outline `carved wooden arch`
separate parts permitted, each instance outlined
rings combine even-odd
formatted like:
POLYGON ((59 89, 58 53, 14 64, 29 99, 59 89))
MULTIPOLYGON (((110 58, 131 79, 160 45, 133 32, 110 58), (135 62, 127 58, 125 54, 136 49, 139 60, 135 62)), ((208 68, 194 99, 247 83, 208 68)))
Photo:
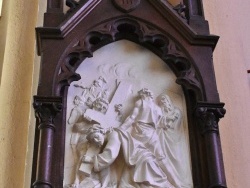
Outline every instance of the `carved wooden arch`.
MULTIPOLYGON (((194 187, 226 187, 226 183, 223 165, 220 142, 218 126, 219 119, 225 115, 224 104, 219 102, 213 70, 212 59, 212 51, 219 37, 206 34, 201 35, 193 32, 189 25, 172 10, 158 1, 152 0, 141 0, 140 6, 129 9, 121 10, 110 0, 90 0, 80 6, 78 10, 70 12, 66 20, 61 19, 61 25, 55 25, 51 27, 52 22, 46 28, 46 15, 45 18, 45 27, 37 29, 39 48, 40 53, 43 57, 41 69, 41 80, 38 90, 38 94, 34 99, 34 107, 38 118, 40 131, 37 130, 34 154, 34 159, 32 181, 34 187, 62 187, 63 180, 64 146, 66 118, 66 111, 67 89, 71 82, 80 79, 79 75, 75 73, 76 69, 85 58, 91 57, 94 51, 103 46, 122 39, 126 39, 146 47, 160 57, 164 62, 168 64, 177 77, 176 82, 182 86, 186 99, 192 166, 192 172, 194 187), (143 8, 151 10, 155 13, 160 12, 155 19, 145 15, 140 16, 143 8), (83 17, 88 14, 88 10, 92 10, 93 14, 91 18, 97 17, 90 25, 86 25, 83 17), (113 12, 106 13, 100 21, 99 10, 97 5, 106 8, 111 8, 113 12), (58 113, 61 106, 62 104, 62 112, 58 113), (154 23, 156 18, 159 23, 154 23)), ((58 19, 58 14, 55 14, 54 20, 58 19)), ((200 23, 204 23, 204 19, 200 23)))
POLYGON ((141 20, 140 21, 127 17, 110 20, 107 22, 103 22, 95 27, 80 39, 73 40, 67 48, 65 54, 58 63, 57 69, 55 75, 59 74, 54 81, 54 91, 55 95, 59 95, 64 92, 64 87, 69 85, 72 81, 76 81, 80 79, 80 76, 75 71, 85 58, 92 57, 94 51, 110 43, 124 39, 132 41, 149 49, 157 55, 165 62, 166 62, 175 74, 177 78, 176 82, 181 85, 187 90, 191 90, 196 94, 197 100, 201 101, 207 98, 205 97, 202 78, 193 61, 185 51, 182 46, 169 37, 166 33, 162 32, 151 23, 150 25, 141 20))

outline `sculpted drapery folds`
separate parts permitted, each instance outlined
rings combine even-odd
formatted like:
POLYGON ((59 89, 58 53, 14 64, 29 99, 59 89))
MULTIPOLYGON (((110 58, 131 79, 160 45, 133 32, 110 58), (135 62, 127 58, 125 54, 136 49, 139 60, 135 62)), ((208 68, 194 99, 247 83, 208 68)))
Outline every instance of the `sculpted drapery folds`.
POLYGON ((83 90, 80 96, 76 95, 73 102, 75 107, 71 111, 68 120, 68 124, 72 126, 71 142, 70 141, 76 165, 74 186, 78 186, 82 178, 78 171, 81 165, 81 159, 86 152, 88 148, 87 141, 86 137, 89 130, 93 125, 92 118, 85 114, 87 109, 92 109, 99 112, 103 113, 108 109, 108 104, 105 99, 99 98, 107 94, 105 90, 103 90, 103 86, 106 82, 104 78, 100 77, 96 80, 94 80, 90 87, 85 87, 78 85, 74 86, 83 90))
MULTIPOLYGON (((152 91, 147 88, 139 90, 132 110, 125 120, 113 129, 111 125, 106 126, 96 120, 96 117, 86 117, 87 110, 83 106, 81 97, 76 96, 74 99, 74 108, 72 108, 68 121, 69 124, 73 125, 71 140, 77 133, 79 138, 74 144, 79 145, 83 145, 86 147, 78 147, 78 153, 75 175, 75 181, 70 184, 65 184, 65 187, 76 187, 81 188, 86 186, 90 188, 99 187, 103 188, 110 187, 118 188, 131 187, 139 188, 142 187, 174 188, 185 187, 191 187, 190 177, 190 166, 181 165, 181 160, 187 160, 188 152, 182 158, 180 153, 183 148, 183 132, 181 132, 182 120, 182 115, 180 110, 174 106, 170 99, 167 95, 159 95, 161 99, 159 103, 156 102, 152 91), (83 125, 84 118, 96 123, 88 123, 88 126, 83 125), (120 164, 122 170, 117 173, 117 163, 120 164), (81 137, 84 137, 84 142, 80 143, 81 137), (81 126, 86 128, 82 131, 81 126), (118 159, 120 152, 122 156, 118 159), (79 127, 74 130, 74 126, 79 127), (181 166, 185 166, 184 170, 181 166), (78 121, 72 121, 74 119, 78 121)), ((114 110, 117 116, 112 116, 107 111, 101 112, 105 116, 109 116, 114 121, 121 120, 123 115, 122 103, 112 106, 110 101, 108 110, 114 110)), ((111 100, 103 94, 102 97, 96 98, 93 102, 105 100, 111 100)), ((104 92, 109 94, 107 87, 104 92)), ((93 105, 87 109, 94 109, 93 105)), ((114 95, 118 92, 117 88, 114 95)))
POLYGON ((200 113, 198 117, 193 114, 198 101, 219 103, 219 99, 214 72, 212 54, 219 37, 209 33, 208 23, 205 19, 201 0, 186 0, 174 7, 167 1, 157 0, 47 0, 47 11, 44 17, 44 26, 36 29, 37 35, 38 53, 42 56, 40 78, 37 94, 41 96, 61 96, 64 103, 62 110, 54 125, 51 116, 40 116, 44 122, 48 120, 47 124, 41 124, 41 140, 37 136, 34 148, 34 160, 32 182, 36 182, 34 187, 42 185, 46 187, 80 186, 87 182, 96 186, 106 186, 102 178, 104 171, 114 166, 117 173, 117 178, 111 186, 131 185, 135 187, 162 187, 162 183, 171 183, 165 187, 226 187, 218 129, 217 114, 209 110, 204 114, 200 113), (171 108, 152 100, 142 100, 135 94, 143 87, 151 89, 157 97, 160 93, 168 94, 176 107, 171 108), (94 134, 97 140, 104 136, 104 142, 101 147, 94 145, 91 139, 87 139, 90 129, 97 125, 104 130, 101 134, 94 134), (110 155, 116 153, 114 147, 109 141, 120 143, 119 150, 120 155, 110 155), (105 77, 107 82, 102 81, 92 82, 100 75, 105 77), (101 163, 98 156, 107 157, 107 163, 101 163), (148 172, 149 177, 140 175, 139 170, 148 172), (97 169, 95 164, 103 164, 103 168, 97 169), (119 136, 114 139, 110 138, 113 133, 119 136), (199 118, 204 122, 197 126, 199 118), (139 109, 143 109, 141 113, 134 113, 139 109), (202 136, 198 129, 203 127, 202 136), (69 10, 65 10, 64 3, 68 6, 69 10), (107 131, 114 126, 112 133, 107 131), (53 154, 51 145, 55 146, 53 154), (52 160, 55 165, 49 165, 52 160), (124 165, 124 171, 119 168, 124 165), (88 163, 88 155, 91 159, 88 163), (182 161, 182 169, 179 161, 182 161), (71 92, 72 87, 76 90, 71 92))
POLYGON ((178 187, 192 187, 191 176, 191 172, 190 168, 187 163, 183 163, 187 158, 188 148, 184 146, 186 145, 185 140, 186 137, 184 132, 182 112, 175 106, 169 96, 165 94, 158 95, 157 101, 162 111, 162 117, 159 124, 157 131, 162 148, 164 153, 168 159, 165 163, 167 164, 167 170, 170 177, 175 183, 178 187))
MULTIPOLYGON (((148 88, 143 88, 138 92, 139 100, 135 102, 135 106, 131 114, 120 127, 121 131, 121 137, 123 148, 123 153, 126 161, 130 166, 134 166, 134 171, 132 175, 132 179, 134 180, 133 184, 142 185, 146 183, 153 187, 167 187, 171 188, 174 187, 169 181, 166 175, 163 170, 160 166, 160 161, 166 157, 163 154, 162 150, 156 130, 160 119, 162 115, 159 107, 154 103, 152 90, 151 92, 148 88)), ((123 181, 124 187, 129 187, 131 180, 123 181)))

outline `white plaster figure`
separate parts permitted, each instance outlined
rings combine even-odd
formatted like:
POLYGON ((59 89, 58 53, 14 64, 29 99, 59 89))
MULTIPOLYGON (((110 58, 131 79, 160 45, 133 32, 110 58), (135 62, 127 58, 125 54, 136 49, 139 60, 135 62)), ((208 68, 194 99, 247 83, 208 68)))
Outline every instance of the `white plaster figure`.
POLYGON ((75 162, 75 179, 74 184, 75 186, 79 184, 80 178, 80 174, 78 173, 79 163, 80 158, 86 153, 87 147, 87 143, 86 134, 88 130, 92 125, 89 120, 90 120, 88 117, 84 116, 84 113, 88 107, 82 100, 79 96, 75 96, 74 101, 74 107, 71 111, 70 116, 68 120, 69 125, 73 126, 72 127, 71 141, 70 142, 75 162))
POLYGON ((76 179, 73 185, 67 185, 68 187, 81 188, 86 188, 84 187, 91 188, 100 188, 101 184, 99 174, 96 173, 92 171, 93 167, 93 164, 88 163, 84 163, 81 161, 85 160, 86 156, 90 158, 95 155, 99 153, 103 144, 104 140, 104 136, 108 130, 104 130, 100 125, 96 124, 93 124, 88 130, 86 134, 86 138, 88 141, 88 148, 85 154, 81 156, 80 157, 77 167, 78 167, 76 174, 76 179))
POLYGON ((82 160, 83 163, 89 163, 93 164, 93 169, 90 178, 85 179, 80 183, 79 188, 82 188, 88 186, 88 188, 92 188, 94 184, 93 182, 97 182, 99 180, 101 188, 139 188, 143 187, 148 188, 174 188, 168 180, 166 176, 159 166, 158 161, 152 152, 138 142, 134 140, 129 132, 123 130, 117 129, 113 131, 109 131, 106 135, 105 140, 106 143, 104 145, 104 135, 98 132, 102 129, 100 126, 99 130, 97 129, 93 130, 87 137, 90 142, 95 144, 99 146, 102 144, 104 146, 101 153, 91 156, 85 155, 82 160), (121 145, 123 150, 123 158, 119 163, 125 163, 122 176, 119 182, 117 179, 117 173, 114 165, 113 165, 119 153, 121 145))
MULTIPOLYGON (((181 114, 180 110, 173 105, 170 99, 167 95, 159 95, 158 100, 159 107, 155 102, 151 90, 144 88, 137 92, 139 98, 135 103, 133 111, 119 128, 111 132, 111 127, 102 126, 101 121, 96 124, 90 123, 96 114, 102 113, 105 118, 109 105, 108 101, 99 97, 92 104, 92 110, 88 105, 84 105, 80 97, 76 96, 74 102, 75 106, 72 110, 68 122, 76 127, 76 134, 78 134, 77 147, 76 147, 79 154, 75 181, 72 187, 79 188, 87 187, 88 188, 127 188, 125 187, 138 188, 144 187, 151 188, 187 188, 191 187, 188 181, 187 175, 188 167, 182 163, 184 159, 181 149, 180 140, 181 114), (120 178, 117 177, 115 168, 113 164, 119 153, 121 147, 123 154, 123 160, 121 161, 124 165, 122 174, 120 178), (85 111, 90 110, 97 113, 93 113, 93 117, 86 116, 85 111)), ((114 108, 118 116, 113 116, 113 121, 117 121, 117 117, 122 116, 122 104, 117 104, 114 108)), ((72 138, 76 137, 72 133, 72 138)))
POLYGON ((160 165, 160 161, 166 157, 163 154, 158 135, 156 131, 158 123, 162 115, 159 107, 154 103, 153 96, 152 92, 148 88, 144 88, 138 92, 139 98, 136 102, 132 113, 119 128, 120 139, 122 144, 123 152, 127 168, 124 169, 122 177, 120 183, 120 187, 148 187, 171 188, 175 187, 169 181, 167 176, 162 169, 160 165))
POLYGON ((88 58, 77 68, 77 73, 81 75, 82 79, 73 83, 68 89, 67 110, 67 122, 65 142, 64 188, 193 188, 188 137, 188 129, 186 118, 185 100, 181 86, 175 83, 176 77, 166 64, 161 59, 151 52, 144 48, 126 40, 112 43, 96 51, 92 58, 88 58), (154 98, 153 93, 158 97, 154 98), (168 93, 168 95, 160 93, 168 93))
MULTIPOLYGON (((88 144, 87 143, 86 134, 89 129, 93 124, 91 117, 86 114, 86 110, 91 108, 95 111, 102 113, 106 112, 108 108, 108 103, 107 99, 103 99, 102 100, 101 96, 105 96, 107 98, 108 90, 103 91, 102 85, 107 82, 103 77, 99 77, 98 80, 94 80, 92 85, 88 88, 84 88, 83 86, 76 85, 76 87, 79 87, 85 90, 82 93, 82 97, 75 96, 74 101, 74 107, 71 111, 68 122, 72 127, 71 144, 72 149, 75 160, 75 165, 76 171, 74 184, 75 186, 79 185, 81 179, 83 175, 79 172, 80 168, 80 161, 83 155, 86 153, 88 144)), ((92 150, 97 151, 92 148, 92 150)))
POLYGON ((87 105, 91 108, 92 108, 92 105, 95 100, 103 95, 103 90, 104 86, 107 82, 104 78, 100 76, 97 80, 94 80, 90 87, 86 87, 78 85, 74 85, 75 87, 79 87, 79 88, 83 89, 82 96, 86 102, 87 105))
POLYGON ((71 144, 73 148, 73 150, 76 150, 81 153, 81 150, 82 152, 84 146, 83 145, 86 141, 85 136, 84 136, 86 132, 91 125, 89 123, 88 119, 84 117, 84 113, 88 107, 84 104, 84 102, 79 96, 75 96, 74 101, 74 107, 71 111, 70 116, 68 120, 69 125, 73 126, 72 127, 71 144))
POLYGON ((86 165, 87 164, 93 164, 92 172, 91 173, 90 177, 85 179, 80 183, 79 188, 114 188, 118 187, 117 175, 116 174, 115 167, 112 165, 114 161, 117 157, 119 153, 121 143, 120 143, 118 135, 116 131, 115 131, 111 128, 107 130, 103 129, 100 125, 96 125, 91 128, 90 127, 90 132, 88 133, 87 138, 90 143, 91 144, 96 145, 96 146, 101 148, 102 146, 102 152, 98 154, 91 156, 86 154, 82 159, 82 163, 86 165))
POLYGON ((102 125, 102 127, 107 128, 112 127, 116 127, 120 126, 121 122, 121 119, 116 117, 119 116, 121 117, 121 113, 116 110, 121 110, 121 105, 118 109, 115 105, 125 102, 126 99, 128 94, 128 90, 131 86, 131 84, 129 83, 120 81, 115 88, 112 96, 110 99, 110 101, 108 100, 109 96, 109 92, 106 88, 101 95, 103 97, 98 97, 92 104, 92 110, 91 108, 86 110, 85 115, 89 117, 98 124, 102 125))
POLYGON ((97 98, 93 103, 93 110, 98 111, 104 114, 107 112, 109 104, 108 100, 106 100, 102 98, 97 98))
POLYGON ((124 130, 126 130, 130 127, 132 127, 131 133, 132 137, 140 142, 153 152, 153 153, 159 160, 165 157, 163 154, 161 146, 157 143, 159 143, 159 139, 156 130, 159 121, 162 115, 160 109, 155 103, 153 99, 153 92, 146 88, 144 88, 139 91, 138 90, 139 99, 140 100, 136 101, 135 106, 132 113, 125 121, 121 126, 120 128, 124 130))
POLYGON ((191 179, 190 174, 191 174, 190 167, 182 161, 186 161, 188 159, 187 154, 187 148, 184 146, 187 146, 184 140, 184 135, 182 121, 182 116, 181 112, 178 108, 174 106, 169 96, 165 94, 161 94, 157 99, 162 111, 163 116, 159 122, 157 133, 158 133, 164 154, 166 155, 168 160, 163 160, 164 166, 164 170, 168 176, 174 183, 175 186, 179 188, 187 188, 192 187, 191 179))
POLYGON ((115 112, 117 113, 116 120, 120 122, 122 122, 123 116, 123 111, 122 113, 123 109, 122 111, 123 105, 121 104, 117 104, 113 107, 115 108, 115 112))

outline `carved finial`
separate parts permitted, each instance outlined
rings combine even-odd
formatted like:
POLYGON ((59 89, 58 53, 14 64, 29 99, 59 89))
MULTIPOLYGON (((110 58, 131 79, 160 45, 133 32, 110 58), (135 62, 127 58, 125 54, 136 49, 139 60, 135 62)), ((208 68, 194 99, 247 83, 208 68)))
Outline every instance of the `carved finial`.
POLYGON ((186 7, 181 1, 180 4, 176 5, 173 9, 183 18, 186 19, 185 14, 186 7))
POLYGON ((72 10, 76 9, 79 4, 77 1, 73 0, 66 0, 66 5, 70 8, 68 12, 72 12, 72 10))

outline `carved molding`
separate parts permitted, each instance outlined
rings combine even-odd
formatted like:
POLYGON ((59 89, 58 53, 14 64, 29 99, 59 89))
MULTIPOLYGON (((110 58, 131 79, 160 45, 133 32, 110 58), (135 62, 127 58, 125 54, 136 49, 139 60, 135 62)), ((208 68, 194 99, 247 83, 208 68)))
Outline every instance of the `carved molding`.
MULTIPOLYGON (((210 58, 219 37, 209 34, 208 25, 203 16, 201 0, 194 1, 184 0, 183 2, 187 7, 185 14, 187 22, 181 17, 183 6, 175 11, 171 5, 161 0, 144 0, 131 12, 123 13, 115 8, 112 0, 73 0, 66 1, 79 2, 79 6, 70 13, 64 14, 53 5, 48 3, 49 7, 45 17, 44 27, 36 29, 37 36, 38 52, 42 56, 40 82, 38 89, 38 95, 45 96, 61 96, 64 102, 67 100, 68 87, 72 82, 81 79, 80 75, 75 71, 86 58, 91 57, 94 51, 110 43, 124 39, 131 41, 147 48, 160 57, 173 71, 177 78, 176 82, 182 86, 186 98, 188 126, 190 141, 190 147, 194 187, 226 187, 218 129, 218 120, 226 114, 223 105, 219 101, 218 93, 213 72, 213 64, 210 58), (198 100, 203 101, 213 101, 218 103, 199 103, 196 108, 196 116, 192 113, 198 100), (148 16, 144 11, 156 13, 148 16), (195 126, 198 118, 201 126, 195 126), (199 134, 202 127, 203 137, 199 134)), ((34 103, 36 114, 40 122, 40 136, 36 135, 32 181, 37 183, 37 187, 47 187, 51 185, 62 188, 63 170, 64 163, 62 157, 65 151, 66 106, 56 118, 54 127, 53 120, 59 109, 54 107, 53 103, 60 104, 62 101, 46 97, 37 97, 38 103, 34 103), (56 126, 57 133, 54 132, 56 126)), ((63 0, 48 0, 48 2, 57 2, 59 8, 63 0)))
POLYGON ((116 7, 120 10, 126 13, 130 12, 137 8, 139 6, 140 2, 140 0, 113 0, 112 2, 114 3, 115 7, 116 7))
POLYGON ((201 90, 201 85, 199 81, 198 80, 197 76, 194 71, 194 69, 189 69, 185 71, 182 71, 180 75, 177 79, 176 82, 181 85, 185 85, 186 88, 201 91, 200 88, 201 90))
POLYGON ((73 11, 74 10, 79 6, 79 2, 78 2, 74 0, 66 0, 66 7, 67 5, 70 9, 67 11, 68 13, 73 11))
POLYGON ((131 18, 125 17, 127 18, 118 19, 97 25, 93 30, 79 40, 75 41, 67 50, 66 57, 62 58, 63 60, 61 64, 61 72, 58 76, 58 80, 57 81, 59 86, 56 92, 59 93, 63 86, 69 86, 72 81, 76 81, 80 79, 80 75, 74 72, 80 64, 84 59, 88 57, 92 57, 93 52, 103 46, 112 42, 117 41, 122 39, 126 39, 134 42, 146 47, 151 50, 167 63, 172 69, 175 73, 177 77, 177 83, 183 85, 188 89, 192 89, 199 92, 200 96, 202 92, 202 87, 196 72, 191 62, 187 57, 180 46, 168 36, 164 33, 163 33, 152 25, 131 18))
POLYGON ((223 118, 226 112, 227 111, 223 108, 224 104, 225 103, 212 104, 214 103, 198 103, 196 110, 196 115, 200 121, 202 131, 202 135, 203 134, 210 132, 214 132, 217 133, 219 132, 218 125, 220 118, 223 118))
POLYGON ((55 126, 54 125, 53 120, 57 113, 61 111, 62 107, 62 101, 61 97, 46 97, 34 96, 34 101, 33 105, 35 112, 37 119, 38 117, 39 123, 39 129, 49 128, 55 130, 55 126))
POLYGON ((172 8, 179 14, 180 17, 186 20, 187 20, 186 15, 185 17, 186 5, 181 2, 179 4, 172 8))
POLYGON ((35 182, 34 181, 33 186, 34 188, 43 187, 49 188, 53 188, 53 185, 49 182, 43 181, 39 181, 39 180, 35 182))
POLYGON ((207 187, 219 187, 223 188, 227 187, 226 185, 226 181, 224 177, 225 171, 224 173, 224 168, 222 156, 220 140, 219 135, 219 130, 218 123, 220 119, 221 118, 225 116, 226 110, 222 107, 224 107, 224 103, 216 103, 198 102, 196 110, 196 117, 198 118, 201 130, 201 132, 205 141, 205 143, 204 147, 206 151, 206 156, 208 165, 207 168, 208 168, 209 186, 207 187), (217 162, 212 162, 215 161, 217 162))
POLYGON ((52 184, 52 176, 51 178, 52 170, 52 163, 51 159, 53 155, 54 147, 54 134, 56 127, 54 124, 54 119, 58 112, 62 111, 62 98, 60 97, 50 97, 38 96, 34 96, 34 101, 33 105, 37 119, 39 120, 39 125, 38 127, 40 130, 39 148, 37 156, 37 174, 35 178, 35 180, 33 184, 33 187, 46 187, 50 188, 53 187, 52 184))
MULTIPOLYGON (((88 13, 101 3, 101 0, 96 0, 86 1, 82 0, 78 3, 80 3, 79 8, 77 7, 73 14, 69 14, 64 18, 65 20, 61 23, 59 27, 46 27, 42 27, 36 28, 38 51, 39 55, 41 55, 41 43, 42 39, 62 39, 66 37, 77 25, 79 23, 85 18, 88 13)), ((172 20, 174 26, 180 33, 190 44, 195 45, 210 46, 214 49, 218 41, 219 37, 214 35, 209 35, 208 33, 205 35, 198 35, 190 26, 184 19, 180 18, 179 14, 173 9, 172 5, 163 1, 157 1, 149 1, 152 5, 158 11, 164 12, 163 16, 167 20, 172 20)), ((73 0, 69 0, 69 2, 73 2, 73 0)), ((74 5, 70 5, 74 7, 75 4, 76 3, 73 3, 74 5)), ((183 3, 186 5, 188 3, 183 3)), ((136 10, 132 13, 136 12, 137 8, 136 10)))

